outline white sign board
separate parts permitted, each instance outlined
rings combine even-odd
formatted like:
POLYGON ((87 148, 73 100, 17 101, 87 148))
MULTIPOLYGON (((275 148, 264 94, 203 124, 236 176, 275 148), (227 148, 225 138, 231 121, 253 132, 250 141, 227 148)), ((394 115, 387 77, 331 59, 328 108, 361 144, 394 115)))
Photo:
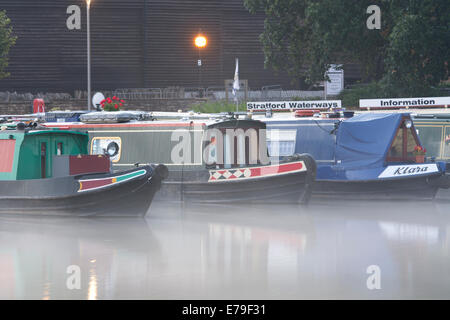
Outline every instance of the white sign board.
POLYGON ((434 173, 438 173, 439 171, 437 164, 424 164, 422 165, 414 165, 392 166, 387 167, 380 175, 379 178, 381 179, 386 178, 390 178, 410 176, 429 174, 434 173))
POLYGON ((429 97, 427 98, 407 98, 385 99, 366 99, 360 100, 360 108, 364 109, 368 109, 373 108, 373 109, 380 108, 407 108, 430 107, 440 107, 444 108, 450 105, 450 97, 429 97))
POLYGON ((342 108, 342 100, 333 100, 323 101, 317 100, 319 101, 296 101, 274 102, 247 102, 247 111, 276 110, 287 110, 285 111, 294 110, 327 110, 331 108, 342 108))
POLYGON ((344 89, 344 70, 337 70, 338 65, 332 65, 326 74, 328 76, 329 80, 330 81, 325 81, 325 90, 326 96, 332 96, 339 95, 344 89))

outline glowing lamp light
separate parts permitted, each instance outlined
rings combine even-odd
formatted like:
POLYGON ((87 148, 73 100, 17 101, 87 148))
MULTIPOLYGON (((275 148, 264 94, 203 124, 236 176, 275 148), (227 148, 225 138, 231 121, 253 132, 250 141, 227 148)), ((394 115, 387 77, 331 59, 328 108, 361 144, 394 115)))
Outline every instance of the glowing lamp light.
POLYGON ((413 123, 412 122, 411 120, 406 120, 405 123, 405 127, 408 129, 412 128, 413 123))
POLYGON ((197 48, 203 48, 207 46, 207 38, 204 36, 200 35, 195 38, 195 44, 197 48))

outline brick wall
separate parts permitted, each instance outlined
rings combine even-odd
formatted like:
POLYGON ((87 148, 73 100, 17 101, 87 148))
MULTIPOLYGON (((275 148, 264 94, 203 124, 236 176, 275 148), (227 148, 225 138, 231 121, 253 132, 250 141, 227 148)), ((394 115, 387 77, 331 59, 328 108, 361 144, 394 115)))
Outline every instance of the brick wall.
MULTIPOLYGON (((206 101, 206 99, 151 99, 153 100, 138 101, 140 100, 129 101, 126 109, 132 110, 151 111, 162 111, 175 112, 179 110, 187 111, 191 110, 193 105, 206 101)), ((25 101, 23 102, 12 102, 8 103, 0 102, 0 114, 5 115, 16 114, 14 115, 29 114, 31 111, 32 101, 25 101)), ((85 100, 66 100, 64 101, 58 101, 46 102, 46 111, 50 111, 55 108, 62 110, 82 110, 87 109, 85 100)))

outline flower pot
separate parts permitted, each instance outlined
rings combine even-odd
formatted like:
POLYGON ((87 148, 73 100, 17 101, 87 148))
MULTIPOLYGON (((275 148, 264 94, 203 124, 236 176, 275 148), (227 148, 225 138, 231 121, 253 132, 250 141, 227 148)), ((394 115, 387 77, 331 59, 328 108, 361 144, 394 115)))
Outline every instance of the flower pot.
POLYGON ((424 163, 425 161, 425 155, 416 155, 415 160, 416 158, 416 163, 424 163))

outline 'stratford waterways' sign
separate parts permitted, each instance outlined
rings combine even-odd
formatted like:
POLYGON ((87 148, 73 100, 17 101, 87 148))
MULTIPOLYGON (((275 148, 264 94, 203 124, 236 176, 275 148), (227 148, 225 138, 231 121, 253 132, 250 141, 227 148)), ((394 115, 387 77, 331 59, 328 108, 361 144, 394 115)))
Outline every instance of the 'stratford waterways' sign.
POLYGON ((446 107, 450 105, 450 97, 428 97, 426 98, 408 98, 386 99, 368 99, 360 100, 360 108, 364 109, 395 108, 407 108, 430 107, 446 107))
POLYGON ((304 110, 315 109, 326 110, 330 108, 341 108, 343 103, 339 100, 332 100, 328 101, 296 101, 274 102, 247 102, 247 110, 251 111, 268 110, 304 110))

